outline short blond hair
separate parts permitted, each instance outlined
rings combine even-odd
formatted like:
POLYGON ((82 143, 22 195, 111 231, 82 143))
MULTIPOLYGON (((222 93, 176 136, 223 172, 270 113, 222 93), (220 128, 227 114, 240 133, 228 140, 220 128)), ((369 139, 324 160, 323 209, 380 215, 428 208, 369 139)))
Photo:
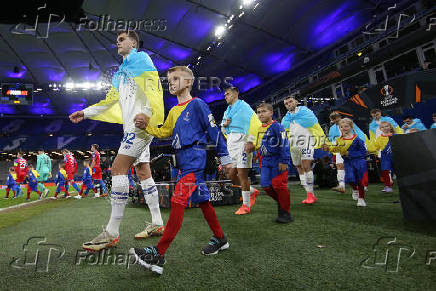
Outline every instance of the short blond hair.
POLYGON ((168 71, 168 75, 169 74, 176 71, 182 71, 187 73, 192 77, 190 78, 194 79, 194 75, 191 69, 186 66, 173 66, 175 67, 171 67, 168 71))
POLYGON ((393 135, 394 131, 394 128, 392 124, 386 121, 382 121, 379 126, 384 125, 388 124, 387 125, 389 126, 390 130, 390 131, 393 135))
POLYGON ((343 118, 339 121, 339 125, 343 123, 347 124, 351 127, 353 127, 354 123, 353 120, 352 120, 349 118, 343 118))
POLYGON ((272 112, 274 111, 273 106, 269 103, 265 102, 261 102, 257 107, 256 109, 263 108, 264 108, 272 112))

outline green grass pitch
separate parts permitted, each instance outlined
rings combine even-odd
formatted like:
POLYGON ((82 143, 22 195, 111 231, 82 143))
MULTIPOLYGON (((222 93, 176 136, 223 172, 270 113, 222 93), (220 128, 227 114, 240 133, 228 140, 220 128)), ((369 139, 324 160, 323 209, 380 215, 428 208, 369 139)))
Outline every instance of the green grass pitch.
MULTIPOLYGON (((276 215, 276 206, 270 198, 265 195, 259 196, 251 214, 244 216, 233 215, 238 205, 217 207, 216 212, 230 243, 230 248, 215 256, 205 257, 200 254, 200 250, 209 240, 211 233, 199 209, 187 209, 181 230, 166 253, 167 262, 162 276, 158 277, 137 265, 126 266, 123 258, 131 247, 139 247, 157 244, 158 238, 152 238, 146 241, 135 241, 134 234, 142 230, 145 220, 150 220, 150 213, 142 207, 127 206, 121 226, 121 240, 119 245, 110 252, 118 258, 117 264, 103 263, 94 257, 83 259, 77 264, 78 253, 82 243, 98 234, 107 222, 110 214, 110 204, 107 199, 63 199, 39 203, 28 207, 0 213, 0 290, 46 289, 67 290, 162 290, 166 289, 189 290, 236 290, 251 289, 255 290, 328 289, 392 289, 412 290, 417 289, 432 290, 436 281, 436 229, 433 224, 412 223, 404 221, 400 204, 392 202, 398 200, 398 190, 393 194, 381 194, 382 185, 371 185, 367 197, 368 208, 357 208, 349 193, 341 194, 325 190, 317 190, 319 201, 315 206, 301 205, 305 195, 300 186, 291 186, 291 211, 295 219, 292 224, 280 225, 272 222, 276 215), (27 246, 27 264, 23 264, 23 246, 30 237, 44 237, 47 244, 54 246, 55 250, 48 264, 43 259, 47 257, 49 246, 41 244, 38 265, 32 264, 36 249, 35 244, 27 246), (378 261, 389 251, 387 264, 374 265, 374 245, 381 237, 386 237, 377 249, 378 261), (397 246, 389 249, 386 243, 391 238, 397 238, 397 246), (399 246, 405 246, 398 259, 399 246), (61 247, 66 251, 60 258, 61 247)), ((4 193, 3 189, 0 193, 0 209, 23 201, 3 200, 4 193)), ((169 210, 163 209, 162 213, 165 223, 169 215, 169 210)))

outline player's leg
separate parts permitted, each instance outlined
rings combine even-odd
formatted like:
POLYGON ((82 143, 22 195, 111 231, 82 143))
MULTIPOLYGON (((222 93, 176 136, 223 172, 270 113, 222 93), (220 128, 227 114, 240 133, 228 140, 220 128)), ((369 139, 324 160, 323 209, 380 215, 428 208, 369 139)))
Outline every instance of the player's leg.
POLYGON ((61 186, 62 187, 59 183, 56 188, 56 190, 54 196, 53 195, 52 199, 57 199, 58 194, 59 194, 61 190, 61 186))
POLYGON ((213 255, 218 253, 219 251, 224 250, 229 248, 229 244, 227 238, 224 233, 221 227, 215 212, 214 208, 210 202, 210 193, 205 182, 203 178, 203 171, 194 172, 198 182, 198 190, 193 193, 192 198, 192 203, 199 203, 201 209, 204 217, 208 224, 213 234, 209 242, 202 250, 202 255, 213 255))
POLYGON ((227 178, 232 181, 233 185, 237 185, 240 186, 241 184, 240 180, 239 180, 237 168, 235 167, 230 169, 227 174, 227 178))
POLYGON ((81 199, 83 196, 84 191, 86 188, 86 187, 84 183, 82 183, 80 190, 78 194, 79 195, 74 196, 75 199, 81 199))
POLYGON ((260 181, 262 189, 265 191, 268 196, 269 196, 278 203, 278 207, 280 207, 278 197, 278 195, 274 190, 272 186, 272 168, 266 167, 261 165, 261 172, 260 181))
POLYGON ((136 234, 135 237, 137 239, 142 239, 147 238, 153 236, 158 236, 162 235, 164 230, 164 226, 160 210, 159 202, 159 198, 158 191, 152 176, 149 161, 149 154, 142 154, 138 161, 140 162, 136 166, 136 172, 139 179, 145 200, 149 208, 151 214, 152 220, 151 224, 147 222, 146 228, 141 232, 136 234))
POLYGON ((64 187, 64 197, 67 198, 71 197, 69 193, 69 185, 67 182, 64 187))
POLYGON ((291 151, 291 161, 292 163, 296 168, 299 175, 300 183, 300 185, 304 187, 306 186, 306 182, 305 173, 301 165, 301 148, 297 147, 292 147, 290 153, 291 151))
POLYGON ((383 187, 385 188, 381 191, 389 193, 394 191, 392 189, 393 183, 392 177, 391 175, 393 167, 390 159, 383 156, 381 158, 381 165, 382 175, 385 187, 383 187))
POLYGON ((234 213, 238 215, 242 215, 250 213, 250 209, 255 203, 255 199, 259 192, 258 190, 250 186, 250 182, 248 173, 252 165, 252 153, 247 153, 242 150, 239 154, 237 158, 237 170, 239 181, 240 179, 242 193, 243 203, 241 207, 234 213))
POLYGON ((76 191, 79 192, 80 192, 80 189, 76 183, 75 184, 74 177, 71 181, 71 184, 76 191))
POLYGON ((30 200, 30 195, 32 191, 31 189, 30 182, 28 183, 26 189, 27 187, 26 200, 30 200))
POLYGON ((360 207, 366 207, 367 205, 365 199, 365 189, 368 175, 367 164, 366 160, 364 159, 360 159, 362 160, 357 160, 353 162, 354 164, 358 186, 358 193, 359 191, 357 206, 360 207))
POLYGON ((129 196, 128 179, 127 174, 130 167, 136 158, 123 154, 118 153, 113 163, 112 168, 111 210, 111 215, 108 223, 106 226, 105 230, 92 240, 83 244, 82 246, 85 250, 94 251, 98 251, 112 247, 118 244, 120 236, 119 235, 119 227, 124 214, 125 207, 129 196))
POLYGON ((307 195, 306 204, 311 204, 316 203, 317 199, 314 193, 314 177, 312 169, 312 163, 314 151, 313 146, 312 148, 309 144, 307 147, 302 149, 301 154, 302 154, 301 159, 301 166, 303 169, 305 173, 306 181, 306 189, 307 195))
POLYGON ((9 198, 10 188, 8 187, 6 187, 6 194, 4 198, 4 199, 8 199, 9 198))
POLYGON ((22 192, 21 187, 19 184, 16 186, 16 196, 15 196, 16 198, 21 197, 23 193, 22 194, 23 190, 22 192))
POLYGON ((275 222, 282 223, 288 223, 293 221, 293 217, 290 213, 290 192, 287 185, 287 181, 288 171, 279 172, 277 168, 272 168, 272 187, 277 195, 278 200, 279 204, 278 211, 278 216, 275 222))
POLYGON ((164 255, 169 246, 176 236, 182 225, 184 214, 188 201, 192 194, 197 188, 196 178, 194 173, 190 172, 191 173, 182 173, 182 176, 175 186, 174 193, 171 199, 171 208, 170 215, 162 236, 159 241, 156 247, 154 246, 143 248, 131 248, 129 252, 135 256, 136 262, 158 274, 162 274, 165 261, 164 255))
POLYGON ((335 155, 335 160, 337 170, 337 174, 338 186, 332 188, 332 190, 342 193, 345 193, 345 171, 343 161, 344 163, 342 156, 338 153, 336 154, 335 155))

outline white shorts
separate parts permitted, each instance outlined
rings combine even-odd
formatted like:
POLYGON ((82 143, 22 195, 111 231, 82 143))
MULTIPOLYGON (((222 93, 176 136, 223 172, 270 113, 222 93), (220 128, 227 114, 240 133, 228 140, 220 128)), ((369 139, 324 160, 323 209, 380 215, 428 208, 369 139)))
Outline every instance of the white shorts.
POLYGON ((131 132, 126 131, 121 142, 118 152, 118 154, 121 154, 137 158, 134 163, 134 167, 140 163, 145 163, 150 162, 150 145, 153 139, 153 136, 142 131, 129 131, 131 132))
POLYGON ((227 146, 229 154, 232 160, 232 168, 252 168, 253 153, 246 153, 244 150, 246 142, 245 141, 245 135, 236 133, 232 133, 227 136, 227 146))
POLYGON ((314 148, 309 146, 309 147, 302 148, 300 147, 292 147, 291 150, 291 159, 294 166, 300 166, 302 160, 313 160, 314 150, 314 148))
POLYGON ((335 156, 336 161, 334 162, 337 164, 343 164, 344 162, 344 161, 340 153, 336 153, 335 156))

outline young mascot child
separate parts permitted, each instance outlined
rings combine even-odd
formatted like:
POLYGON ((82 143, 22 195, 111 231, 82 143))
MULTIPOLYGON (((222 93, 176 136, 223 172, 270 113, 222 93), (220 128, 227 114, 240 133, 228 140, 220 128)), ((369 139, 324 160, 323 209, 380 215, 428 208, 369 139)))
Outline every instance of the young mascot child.
POLYGON ((229 169, 232 161, 228 153, 226 144, 222 135, 216 124, 213 116, 205 102, 198 98, 192 98, 190 92, 194 79, 193 73, 189 68, 182 66, 170 68, 168 72, 169 89, 170 93, 177 96, 179 104, 171 109, 162 128, 148 126, 139 113, 134 119, 136 128, 145 129, 149 133, 158 138, 166 138, 172 135, 172 145, 176 154, 177 167, 181 170, 181 179, 177 182, 171 201, 171 209, 170 216, 162 236, 157 245, 144 248, 133 248, 129 250, 135 256, 136 262, 158 274, 162 274, 165 261, 164 254, 176 236, 182 225, 185 209, 189 201, 199 204, 204 217, 213 233, 211 240, 202 250, 202 254, 207 255, 217 254, 221 250, 229 248, 229 244, 218 221, 214 208, 209 201, 210 193, 204 181, 204 171, 206 164, 206 146, 210 139, 216 146, 216 152, 225 168, 229 169))
POLYGON ((393 162, 392 151, 390 141, 390 137, 395 134, 393 126, 388 122, 381 122, 379 126, 382 134, 377 137, 375 141, 374 140, 369 144, 368 151, 377 153, 379 151, 382 153, 380 158, 382 174, 385 186, 382 191, 387 193, 393 192, 392 185, 393 187, 392 173, 393 175, 393 162))
POLYGON ((61 162, 59 165, 59 170, 57 174, 56 180, 55 182, 57 186, 56 191, 54 197, 51 198, 56 199, 60 191, 63 190, 65 194, 64 198, 69 198, 70 196, 68 192, 69 187, 68 182, 68 175, 65 169, 65 162, 61 162))
POLYGON ((288 223, 294 221, 290 213, 290 193, 287 186, 288 168, 288 164, 290 160, 290 147, 286 131, 280 123, 272 120, 273 114, 273 108, 271 104, 265 103, 261 103, 257 108, 257 114, 262 124, 258 131, 256 145, 256 149, 260 148, 261 160, 261 186, 266 193, 278 203, 278 215, 275 221, 279 223, 288 223))
MULTIPOLYGON (((83 161, 84 169, 82 177, 82 185, 79 194, 73 198, 80 199, 88 195, 89 190, 93 189, 94 193, 98 193, 94 186, 93 181, 92 174, 91 176, 92 171, 89 160, 85 160, 83 161)), ((95 197, 101 197, 96 195, 95 197)))
POLYGON ((365 141, 359 138, 353 130, 353 121, 348 118, 343 118, 339 123, 339 127, 343 136, 338 138, 335 145, 330 145, 324 144, 322 149, 334 153, 340 153, 344 160, 345 174, 345 182, 349 184, 354 190, 358 190, 358 197, 355 197, 355 193, 353 190, 353 199, 358 201, 356 206, 363 207, 367 207, 366 203, 364 199, 365 192, 364 188, 365 180, 365 176, 367 172, 367 163, 365 159, 367 152, 365 145, 365 141))
POLYGON ((10 190, 12 190, 14 199, 18 197, 20 195, 21 191, 19 184, 16 181, 17 178, 14 167, 10 167, 9 169, 9 173, 6 184, 7 184, 6 193, 6 197, 5 195, 4 199, 8 199, 10 190))
POLYGON ((34 169, 32 164, 29 164, 28 167, 27 180, 28 184, 27 189, 27 196, 26 200, 30 200, 30 195, 33 191, 38 193, 40 199, 43 197, 41 191, 38 190, 38 183, 37 179, 39 176, 38 172, 35 170, 34 169))

